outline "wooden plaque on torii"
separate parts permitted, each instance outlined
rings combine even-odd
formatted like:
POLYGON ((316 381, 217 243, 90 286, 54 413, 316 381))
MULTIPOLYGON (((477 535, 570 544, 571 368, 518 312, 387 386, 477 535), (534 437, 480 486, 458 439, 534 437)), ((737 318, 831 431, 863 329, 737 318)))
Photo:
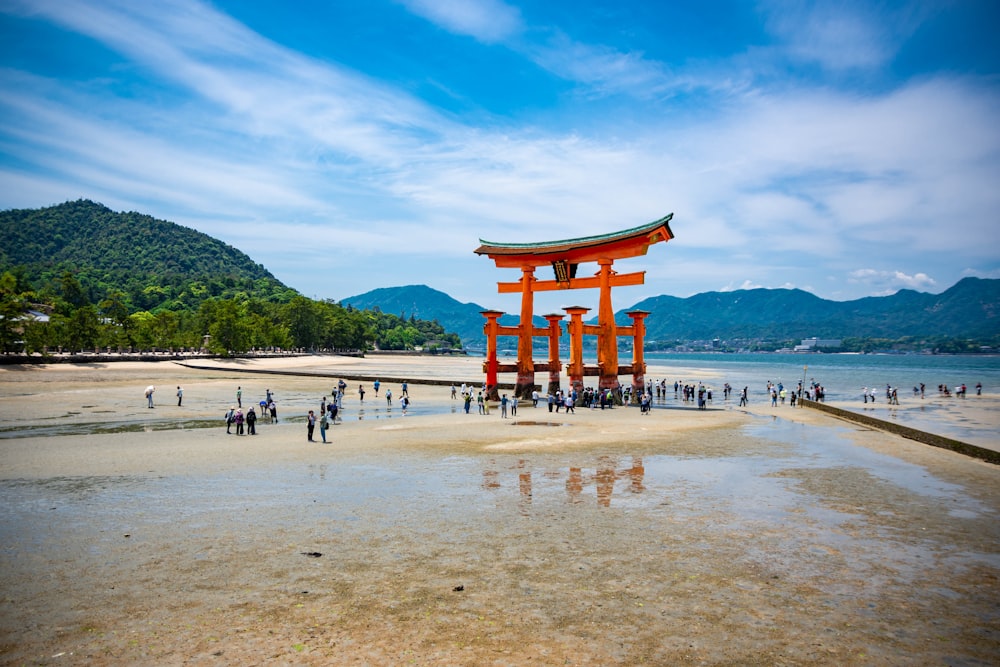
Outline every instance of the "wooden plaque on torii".
POLYGON ((590 288, 599 288, 598 325, 583 324, 582 317, 589 309, 575 306, 564 308, 570 319, 567 328, 570 339, 570 358, 566 368, 573 389, 583 390, 583 376, 599 376, 599 389, 618 389, 618 374, 631 374, 636 396, 643 390, 645 367, 643 354, 644 318, 649 314, 641 310, 627 313, 632 320, 630 326, 616 326, 611 297, 611 287, 644 284, 645 272, 619 274, 612 269, 614 260, 645 255, 650 245, 671 240, 673 235, 669 227, 672 214, 639 227, 603 235, 543 243, 496 243, 483 240, 474 253, 490 257, 498 268, 516 268, 523 272, 519 281, 498 283, 498 293, 521 293, 521 309, 519 325, 503 327, 498 321, 503 312, 484 310, 487 351, 484 367, 488 397, 497 400, 498 372, 516 372, 515 396, 528 397, 535 388, 535 370, 549 370, 548 392, 558 391, 561 366, 558 356, 559 322, 564 315, 556 314, 545 315, 550 326, 543 328, 533 326, 533 296, 534 292, 590 288), (516 365, 498 363, 497 355, 497 336, 515 336, 519 339, 516 365), (584 334, 597 336, 597 365, 589 367, 583 363, 582 342, 584 334), (633 359, 631 365, 618 365, 617 336, 633 337, 633 359), (549 338, 549 360, 536 364, 532 359, 533 340, 537 335, 549 338), (593 276, 577 277, 579 264, 596 261, 599 269, 593 276), (553 266, 554 280, 538 280, 534 274, 537 266, 553 266))

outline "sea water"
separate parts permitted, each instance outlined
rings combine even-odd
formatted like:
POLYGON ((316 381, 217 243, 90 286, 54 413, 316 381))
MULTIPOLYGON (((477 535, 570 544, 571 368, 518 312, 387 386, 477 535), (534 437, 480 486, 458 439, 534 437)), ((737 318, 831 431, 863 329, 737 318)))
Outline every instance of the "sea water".
POLYGON ((767 393, 767 383, 782 384, 790 391, 804 380, 807 389, 814 381, 825 388, 827 400, 860 400, 863 387, 876 388, 876 396, 883 397, 887 385, 897 389, 901 398, 923 383, 927 393, 936 393, 939 385, 945 385, 952 391, 963 383, 967 386, 969 394, 974 394, 976 383, 982 383, 984 393, 1000 394, 1000 356, 986 355, 828 354, 794 354, 650 353, 646 355, 647 380, 666 379, 671 386, 675 380, 682 383, 702 383, 717 390, 727 381, 736 393, 746 386, 750 395, 767 393), (704 377, 684 377, 691 374, 683 369, 704 369, 704 377))

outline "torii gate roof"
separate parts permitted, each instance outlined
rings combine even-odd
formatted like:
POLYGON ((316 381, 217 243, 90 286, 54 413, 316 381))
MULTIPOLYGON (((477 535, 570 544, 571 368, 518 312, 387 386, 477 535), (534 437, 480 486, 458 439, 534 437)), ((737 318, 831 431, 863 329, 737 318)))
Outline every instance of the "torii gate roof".
POLYGON ((558 241, 533 243, 495 243, 480 239, 481 246, 473 252, 489 256, 500 267, 542 266, 561 260, 574 264, 602 259, 618 259, 645 255, 650 245, 671 240, 673 235, 668 225, 673 216, 672 212, 658 220, 634 228, 606 234, 558 241))

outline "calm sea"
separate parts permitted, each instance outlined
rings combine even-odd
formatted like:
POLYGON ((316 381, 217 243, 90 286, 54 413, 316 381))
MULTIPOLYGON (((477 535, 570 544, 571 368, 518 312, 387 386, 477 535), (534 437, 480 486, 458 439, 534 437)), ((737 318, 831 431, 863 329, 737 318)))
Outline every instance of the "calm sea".
POLYGON ((995 394, 1000 392, 1000 356, 922 355, 780 354, 677 354, 651 353, 646 356, 648 379, 659 379, 658 372, 669 381, 696 382, 703 379, 708 386, 719 387, 727 381, 737 390, 747 385, 751 394, 765 392, 768 381, 782 383, 791 390, 805 377, 806 387, 814 380, 825 388, 828 400, 860 400, 862 387, 874 387, 883 394, 887 384, 897 388, 901 398, 921 383, 925 384, 927 393, 936 392, 940 383, 952 389, 965 382, 970 394, 974 393, 976 383, 982 383, 984 392, 995 394), (671 374, 673 369, 702 368, 718 377, 676 377, 681 371, 671 374))
POLYGON ((666 379, 670 385, 676 380, 685 383, 703 382, 718 393, 727 381, 734 389, 734 394, 747 385, 751 402, 768 401, 766 390, 768 381, 793 389, 804 377, 806 386, 815 381, 825 388, 827 402, 846 402, 849 409, 866 411, 877 418, 897 421, 911 427, 994 449, 1000 447, 1000 413, 969 410, 980 403, 973 401, 977 383, 981 383, 984 397, 996 397, 1000 392, 1000 356, 877 355, 817 354, 651 354, 647 356, 647 380, 666 379), (946 385, 952 391, 963 383, 967 384, 968 402, 953 397, 941 400, 937 385, 946 385), (885 401, 886 384, 896 388, 902 408, 914 405, 918 410, 896 409, 885 401), (875 388, 878 401, 875 405, 862 403, 861 396, 863 387, 875 388), (927 401, 917 398, 912 390, 924 382, 927 401))

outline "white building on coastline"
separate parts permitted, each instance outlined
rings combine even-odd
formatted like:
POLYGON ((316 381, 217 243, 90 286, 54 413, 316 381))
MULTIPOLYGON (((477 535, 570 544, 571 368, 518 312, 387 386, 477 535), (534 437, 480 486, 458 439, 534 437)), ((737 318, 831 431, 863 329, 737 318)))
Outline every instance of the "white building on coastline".
POLYGON ((820 348, 840 348, 842 344, 841 339, 820 339, 813 337, 814 338, 802 339, 800 344, 794 347, 794 352, 806 352, 815 351, 820 348))

